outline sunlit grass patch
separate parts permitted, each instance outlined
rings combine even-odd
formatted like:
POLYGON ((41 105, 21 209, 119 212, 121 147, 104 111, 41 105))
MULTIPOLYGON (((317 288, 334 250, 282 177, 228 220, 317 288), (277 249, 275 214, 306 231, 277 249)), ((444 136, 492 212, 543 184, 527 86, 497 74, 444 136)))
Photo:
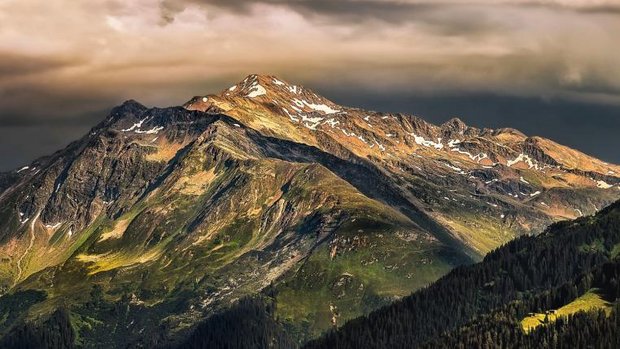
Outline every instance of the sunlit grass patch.
POLYGON ((589 311, 599 309, 603 309, 608 313, 611 311, 612 307, 610 303, 606 301, 598 294, 596 289, 592 289, 580 297, 556 310, 550 310, 545 313, 535 313, 525 318, 521 321, 521 325, 524 331, 528 332, 539 326, 556 321, 559 317, 566 317, 581 311, 589 311))

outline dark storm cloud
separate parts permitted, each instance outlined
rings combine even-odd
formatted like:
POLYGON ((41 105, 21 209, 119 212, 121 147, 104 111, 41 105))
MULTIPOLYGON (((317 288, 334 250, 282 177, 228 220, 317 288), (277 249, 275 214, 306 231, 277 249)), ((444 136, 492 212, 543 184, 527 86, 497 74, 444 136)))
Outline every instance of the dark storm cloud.
MULTIPOLYGON (((268 5, 288 8, 310 16, 320 16, 335 17, 340 20, 347 19, 352 21, 367 20, 379 20, 397 23, 407 22, 422 18, 427 14, 454 9, 466 10, 470 7, 482 7, 505 6, 539 8, 546 8, 554 10, 562 10, 586 13, 620 14, 620 5, 611 1, 605 2, 571 1, 483 1, 434 1, 424 0, 414 1, 378 0, 163 0, 161 3, 162 15, 166 23, 172 22, 175 14, 182 11, 189 4, 212 6, 244 14, 250 14, 253 5, 268 5)), ((463 13, 461 17, 466 18, 468 13, 463 13)))
POLYGON ((580 12, 598 14, 609 15, 613 14, 614 15, 620 15, 620 5, 608 5, 604 6, 596 6, 588 7, 581 9, 579 9, 580 12))
POLYGON ((93 126, 103 115, 96 116, 97 112, 102 112, 115 103, 121 98, 85 90, 81 91, 32 85, 7 86, 0 90, 0 128, 38 126, 48 127, 54 125, 88 125, 93 126))
POLYGON ((408 23, 414 23, 424 27, 428 30, 443 35, 458 35, 462 36, 497 32, 505 30, 509 28, 506 21, 491 18, 474 7, 456 4, 434 3, 412 3, 385 1, 344 0, 346 1, 304 1, 286 2, 280 6, 287 6, 317 21, 326 20, 338 23, 384 22, 394 25, 400 25, 408 23))
POLYGON ((0 79, 5 79, 19 75, 24 75, 44 72, 69 66, 78 63, 74 60, 57 57, 48 57, 34 56, 10 52, 0 52, 0 79))
POLYGON ((251 15, 253 5, 269 5, 288 9, 299 13, 311 20, 319 22, 343 24, 358 24, 368 22, 384 22, 394 25, 400 25, 406 23, 415 23, 426 26, 430 30, 446 35, 462 35, 491 32, 506 29, 506 22, 489 18, 479 11, 472 9, 470 5, 456 3, 428 2, 417 2, 411 3, 398 1, 354 0, 299 0, 295 1, 275 0, 264 0, 260 1, 244 0, 227 1, 223 0, 165 0, 160 4, 161 8, 162 23, 168 24, 174 21, 175 15, 191 4, 209 6, 227 10, 243 15, 251 15))
POLYGON ((31 126, 0 126, 0 172, 16 169, 29 163, 33 160, 42 156, 46 156, 64 147, 73 141, 86 134, 92 125, 38 125, 36 124, 31 126))
POLYGON ((579 6, 572 5, 568 2, 538 1, 523 1, 515 4, 515 6, 549 8, 547 9, 563 10, 589 14, 609 14, 616 15, 620 14, 620 4, 614 3, 611 1, 598 3, 592 2, 584 2, 579 6))

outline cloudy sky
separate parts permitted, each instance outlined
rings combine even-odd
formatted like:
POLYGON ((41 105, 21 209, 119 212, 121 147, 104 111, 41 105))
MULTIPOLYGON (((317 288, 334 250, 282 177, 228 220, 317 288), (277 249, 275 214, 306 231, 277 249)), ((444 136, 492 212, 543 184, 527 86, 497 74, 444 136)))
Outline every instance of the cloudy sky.
POLYGON ((252 73, 267 73, 313 88, 338 103, 385 111, 409 112, 438 123, 456 115, 472 125, 494 127, 513 126, 529 134, 546 136, 604 159, 620 164, 620 48, 620 0, 289 0, 88 0, 0 0, 0 170, 9 170, 54 151, 78 137, 103 118, 111 107, 131 97, 149 106, 180 105, 194 95, 220 91, 252 73))

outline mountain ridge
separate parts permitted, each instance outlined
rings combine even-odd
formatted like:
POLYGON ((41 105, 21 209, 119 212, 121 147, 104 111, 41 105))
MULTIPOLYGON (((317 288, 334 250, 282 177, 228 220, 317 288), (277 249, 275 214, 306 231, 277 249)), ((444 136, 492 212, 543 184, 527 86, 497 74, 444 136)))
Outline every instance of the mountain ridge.
POLYGON ((118 345, 122 337, 136 345, 149 336, 156 336, 162 343, 179 341, 201 319, 224 310, 237 299, 257 294, 270 287, 277 293, 277 316, 286 320, 300 342, 423 287, 455 267, 480 260, 485 253, 518 236, 537 233, 552 222, 587 215, 620 198, 620 167, 605 163, 542 138, 528 137, 513 129, 477 129, 455 118, 437 127, 416 116, 365 111, 336 104, 306 88, 271 76, 252 75, 218 94, 196 96, 182 106, 151 109, 133 100, 125 101, 82 138, 50 156, 40 158, 23 168, 0 175, 0 251, 5 255, 0 264, 0 300, 34 290, 46 295, 11 322, 0 322, 0 337, 21 322, 47 318, 68 301, 67 310, 85 345, 118 345), (132 309, 122 317, 109 317, 108 312, 117 301, 132 309))

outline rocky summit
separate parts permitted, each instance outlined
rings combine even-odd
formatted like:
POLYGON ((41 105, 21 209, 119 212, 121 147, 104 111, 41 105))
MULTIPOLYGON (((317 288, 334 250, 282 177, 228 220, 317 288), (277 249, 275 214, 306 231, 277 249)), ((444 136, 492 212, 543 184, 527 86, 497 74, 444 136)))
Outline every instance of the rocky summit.
POLYGON ((74 345, 88 347, 134 347, 173 346, 187 337, 199 322, 224 311, 241 298, 268 293, 275 305, 275 315, 300 343, 431 283, 455 267, 479 261, 486 253, 520 235, 537 233, 553 222, 589 215, 620 198, 620 166, 606 163, 542 137, 530 137, 514 129, 478 129, 455 119, 436 126, 416 116, 362 110, 336 104, 309 89, 272 76, 252 75, 220 93, 195 96, 182 106, 152 109, 130 100, 117 107, 86 135, 60 151, 0 177, 0 337, 17 331, 25 324, 42 324, 61 315, 71 326, 74 345))

